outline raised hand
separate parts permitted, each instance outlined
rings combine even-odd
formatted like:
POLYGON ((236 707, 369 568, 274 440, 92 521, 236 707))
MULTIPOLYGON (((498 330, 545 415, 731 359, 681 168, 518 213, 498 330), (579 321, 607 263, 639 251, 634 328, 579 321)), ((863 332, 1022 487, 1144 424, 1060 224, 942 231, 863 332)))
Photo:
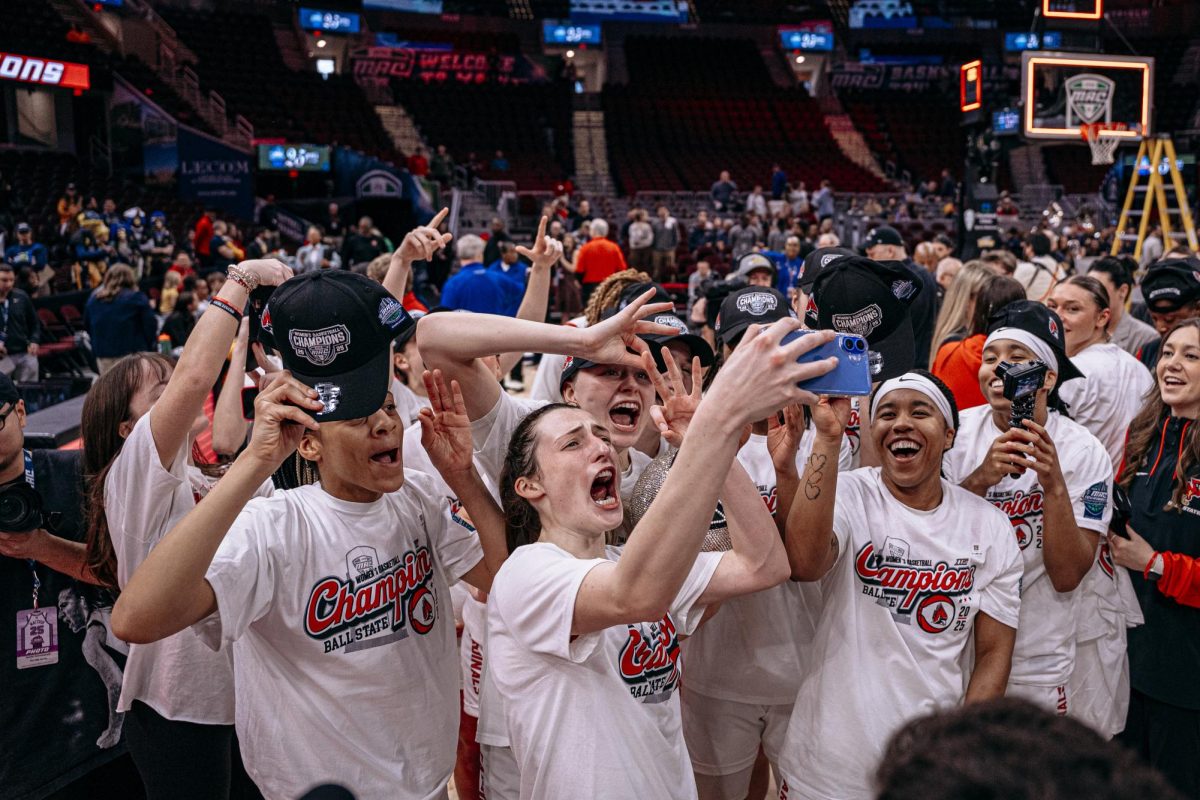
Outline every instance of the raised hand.
POLYGON ((837 359, 833 357, 814 362, 800 363, 796 361, 801 355, 832 340, 835 335, 833 331, 818 331, 797 337, 786 345, 780 344, 784 335, 801 327, 799 320, 786 318, 764 328, 753 326, 747 330, 739 346, 719 372, 708 393, 718 408, 728 409, 731 422, 742 424, 765 419, 788 404, 816 405, 820 399, 814 394, 798 387, 798 383, 827 373, 836 367, 837 359))
POLYGON ((237 266, 241 269, 257 277, 260 285, 277 286, 294 276, 292 269, 277 259, 270 258, 241 261, 237 266))
POLYGON ((255 420, 252 436, 246 451, 253 457, 276 468, 297 448, 305 431, 319 431, 319 424, 303 409, 321 410, 322 404, 316 391, 297 380, 288 371, 282 371, 267 391, 261 392, 255 400, 255 420))
POLYGON ((638 368, 643 366, 641 354, 649 350, 645 342, 638 338, 638 334, 660 334, 673 335, 679 332, 673 327, 644 321, 644 318, 653 314, 673 311, 673 304, 668 302, 648 304, 649 299, 654 295, 654 290, 649 290, 613 316, 585 329, 582 333, 584 345, 578 355, 598 364, 616 364, 638 368))
POLYGON ((433 217, 427 225, 418 227, 406 234, 399 247, 392 255, 392 265, 396 265, 397 261, 405 262, 405 266, 411 265, 412 262, 429 260, 437 251, 445 246, 451 241, 452 237, 451 233, 441 233, 438 229, 448 214, 448 208, 443 208, 433 217))
POLYGON ((537 233, 533 241, 533 249, 523 246, 517 246, 516 250, 521 255, 529 258, 534 269, 548 269, 558 262, 563 253, 562 243, 546 235, 548 217, 542 215, 537 233))
POLYGON ((430 407, 420 409, 421 441, 434 466, 449 484, 454 475, 468 472, 472 469, 474 448, 471 433, 470 421, 459 383, 453 380, 447 389, 441 370, 426 371, 422 374, 430 402, 430 407))
POLYGON ((849 398, 839 397, 822 397, 819 403, 810 407, 815 431, 820 435, 830 437, 840 437, 844 432, 848 424, 852 409, 849 398))
POLYGON ((797 471, 795 460, 804 430, 804 406, 793 404, 784 407, 782 411, 768 418, 767 447, 777 473, 781 471, 792 473, 797 471))
POLYGON ((689 424, 702 399, 700 374, 701 370, 700 359, 693 356, 692 365, 693 382, 691 392, 686 391, 682 373, 667 347, 663 347, 661 355, 666 365, 670 384, 665 381, 648 349, 641 354, 643 365, 662 403, 650 407, 650 415, 661 435, 674 447, 680 446, 689 424))

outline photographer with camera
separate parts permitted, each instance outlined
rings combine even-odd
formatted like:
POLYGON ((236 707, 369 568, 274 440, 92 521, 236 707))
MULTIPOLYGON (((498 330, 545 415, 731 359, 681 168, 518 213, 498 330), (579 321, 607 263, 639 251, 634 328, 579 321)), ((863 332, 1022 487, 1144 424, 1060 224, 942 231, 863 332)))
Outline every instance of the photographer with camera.
POLYGON ((1009 304, 992 316, 979 373, 980 389, 988 403, 962 412, 957 447, 945 454, 944 467, 947 478, 999 507, 1009 518, 1025 561, 1020 616, 1007 694, 1022 697, 1061 715, 1069 712, 1068 681, 1073 671, 1079 606, 1077 589, 1095 560, 1100 536, 1106 529, 1111 512, 1112 465, 1102 444, 1088 431, 1065 415, 1057 393, 1060 383, 1081 377, 1067 356, 1062 323, 1057 314, 1038 303, 1024 300, 1009 304))
MULTIPOLYGON (((80 584, 94 582, 85 563, 83 493, 79 451, 24 450, 25 407, 12 380, 0 375, 0 634, 8 649, 0 660, 0 782, 4 796, 40 797, 67 787, 62 796, 94 796, 100 793, 99 777, 87 774, 123 755, 122 716, 117 710, 124 646, 109 647, 111 629, 106 624, 112 600, 80 584), (59 610, 83 603, 93 608, 85 625, 78 625, 73 615, 59 610)), ((105 787, 123 795, 138 783, 128 763, 123 771, 105 770, 105 787)))
POLYGON ((1200 321, 1193 319, 1176 324, 1165 336, 1155 371, 1156 387, 1130 426, 1123 467, 1117 483, 1128 492, 1130 508, 1127 538, 1111 534, 1109 542, 1115 564, 1128 569, 1146 624, 1129 632, 1128 649, 1132 689, 1128 717, 1121 739, 1164 773, 1186 797, 1200 797, 1200 684, 1194 679, 1200 668, 1200 594, 1196 573, 1196 559, 1200 558, 1200 426, 1200 321))

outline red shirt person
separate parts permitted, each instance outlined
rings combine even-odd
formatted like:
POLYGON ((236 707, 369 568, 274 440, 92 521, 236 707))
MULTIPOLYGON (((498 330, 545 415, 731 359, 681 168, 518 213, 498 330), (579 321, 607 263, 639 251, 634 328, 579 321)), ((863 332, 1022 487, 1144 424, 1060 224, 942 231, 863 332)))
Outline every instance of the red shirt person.
POLYGON ((575 271, 581 275, 585 302, 598 284, 614 273, 628 268, 620 246, 606 238, 609 230, 607 222, 602 219, 595 219, 591 221, 592 238, 580 248, 576 258, 575 271))

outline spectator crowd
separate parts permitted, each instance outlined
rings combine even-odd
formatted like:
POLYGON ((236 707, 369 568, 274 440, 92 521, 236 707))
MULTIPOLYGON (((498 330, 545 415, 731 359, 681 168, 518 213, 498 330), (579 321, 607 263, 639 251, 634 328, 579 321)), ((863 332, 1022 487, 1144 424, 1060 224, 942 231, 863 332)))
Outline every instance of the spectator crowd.
MULTIPOLYGON (((292 254, 281 248, 272 197, 249 227, 209 209, 185 222, 64 191, 53 222, 15 218, 0 270, 0 563, 9 654, 0 684, 0 795, 314 798, 338 785, 357 798, 445 798, 451 779, 459 798, 764 798, 772 781, 781 798, 1128 797, 1134 789, 1165 799, 1200 796, 1200 581, 1200 260, 1161 237, 1133 257, 1104 255, 1117 231, 1092 217, 1022 228, 1013 198, 1002 198, 1003 233, 970 259, 948 233, 909 234, 916 203, 953 212, 956 188, 949 173, 885 204, 791 183, 780 168, 745 194, 723 171, 694 217, 660 202, 605 220, 585 198, 565 195, 548 202, 532 234, 497 216, 486 231, 452 236, 445 209, 393 242, 369 218, 331 204, 292 254), (26 450, 24 386, 38 380, 51 323, 41 312, 65 292, 80 293, 78 328, 67 332, 92 385, 83 404, 79 451, 26 450), (841 240, 853 219, 868 222, 861 240, 841 240)), ((408 164, 441 183, 458 170, 441 149, 408 164)))

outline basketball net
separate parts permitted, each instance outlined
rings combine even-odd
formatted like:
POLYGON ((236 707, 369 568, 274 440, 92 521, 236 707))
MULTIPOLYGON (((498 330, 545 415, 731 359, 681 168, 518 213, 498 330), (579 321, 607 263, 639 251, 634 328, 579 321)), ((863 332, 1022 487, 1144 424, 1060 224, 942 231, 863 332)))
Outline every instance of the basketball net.
POLYGON ((1080 126, 1082 138, 1087 142, 1091 151, 1093 165, 1104 165, 1114 163, 1115 151, 1123 139, 1117 136, 1105 135, 1108 131, 1115 131, 1126 130, 1127 126, 1123 123, 1093 123, 1080 126))

